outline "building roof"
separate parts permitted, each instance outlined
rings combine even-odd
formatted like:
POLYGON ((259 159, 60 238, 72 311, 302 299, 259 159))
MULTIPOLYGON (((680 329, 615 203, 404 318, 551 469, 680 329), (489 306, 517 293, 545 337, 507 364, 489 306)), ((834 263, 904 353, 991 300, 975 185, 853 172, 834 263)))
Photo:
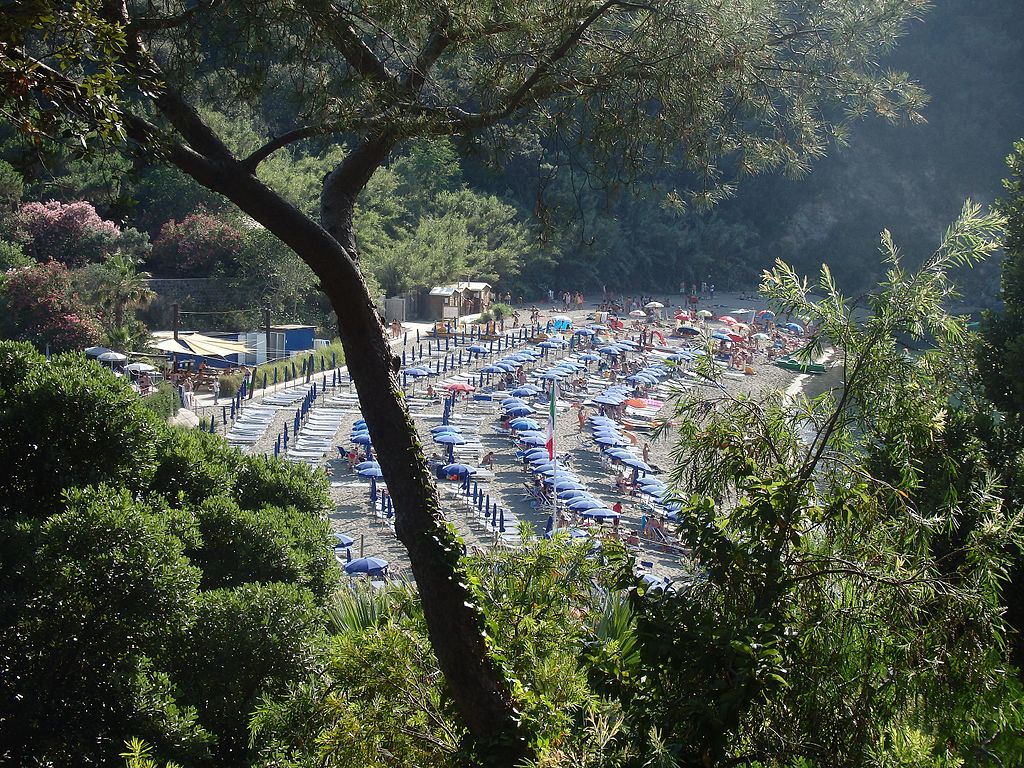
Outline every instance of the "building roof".
POLYGON ((445 286, 436 286, 432 288, 429 295, 436 296, 451 296, 457 292, 465 289, 452 285, 447 285, 445 286))
POLYGON ((486 288, 491 288, 490 284, 483 282, 459 282, 458 287, 475 292, 479 292, 486 288))
POLYGON ((271 325, 271 331, 281 331, 305 329, 315 329, 315 326, 311 325, 297 324, 280 324, 280 325, 271 325))

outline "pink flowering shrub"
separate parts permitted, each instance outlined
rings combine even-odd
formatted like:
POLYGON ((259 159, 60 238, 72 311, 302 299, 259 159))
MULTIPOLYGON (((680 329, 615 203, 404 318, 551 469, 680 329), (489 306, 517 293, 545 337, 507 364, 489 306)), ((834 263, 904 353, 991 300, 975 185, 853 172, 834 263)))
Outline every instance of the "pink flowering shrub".
POLYGON ((64 203, 57 201, 48 201, 44 203, 32 202, 22 205, 17 216, 18 222, 29 238, 24 249, 39 262, 54 261, 70 266, 80 266, 86 263, 99 261, 115 247, 122 234, 120 229, 115 223, 102 219, 90 203, 83 201, 64 203))
POLYGON ((69 269, 58 261, 49 262, 11 270, 0 276, 0 338, 30 341, 42 350, 48 344, 53 352, 81 349, 97 343, 102 335, 101 326, 94 310, 79 298, 69 269))
POLYGON ((162 226, 159 236, 154 242, 147 266, 154 275, 160 277, 207 277, 211 275, 215 266, 219 264, 229 264, 236 261, 241 250, 243 238, 240 232, 228 224, 203 210, 185 217, 181 222, 170 220, 162 226))

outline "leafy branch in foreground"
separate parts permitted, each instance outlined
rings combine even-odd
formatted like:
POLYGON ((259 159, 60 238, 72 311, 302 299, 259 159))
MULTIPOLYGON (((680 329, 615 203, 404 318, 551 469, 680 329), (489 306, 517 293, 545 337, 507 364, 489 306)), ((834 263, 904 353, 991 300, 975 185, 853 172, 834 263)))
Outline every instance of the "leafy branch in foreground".
POLYGON ((632 728, 656 727, 690 765, 733 761, 785 766, 799 759, 860 766, 896 741, 942 763, 1020 758, 1019 746, 1006 736, 1022 724, 1018 690, 1007 680, 1001 595, 1010 557, 1021 541, 1021 513, 1005 507, 976 441, 964 440, 961 415, 951 409, 974 374, 966 358, 964 323, 943 308, 954 291, 949 270, 978 262, 998 248, 1002 219, 968 202, 934 254, 915 270, 906 269, 888 232, 881 237, 889 272, 879 290, 860 304, 841 295, 826 266, 814 286, 781 262, 764 275, 762 291, 778 314, 803 317, 812 323, 811 351, 834 350, 836 386, 814 398, 773 393, 761 398, 723 393, 711 399, 683 398, 677 406, 681 424, 674 481, 690 495, 679 514, 681 535, 695 554, 695 582, 642 613, 637 622, 647 665, 668 657, 678 662, 660 674, 639 711, 626 709, 632 728), (710 694, 672 707, 694 680, 702 680, 710 694), (906 338, 927 342, 929 350, 914 359, 902 346, 906 338))

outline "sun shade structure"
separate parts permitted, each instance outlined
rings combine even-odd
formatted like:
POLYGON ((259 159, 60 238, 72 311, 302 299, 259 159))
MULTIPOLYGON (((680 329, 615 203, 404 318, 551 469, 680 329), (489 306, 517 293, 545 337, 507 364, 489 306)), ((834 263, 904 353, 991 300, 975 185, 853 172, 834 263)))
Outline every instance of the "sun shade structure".
POLYGON ((166 352, 181 354, 191 354, 209 357, 225 357, 242 354, 250 353, 254 350, 239 342, 210 337, 199 333, 179 334, 178 339, 166 339, 157 343, 156 348, 166 352))

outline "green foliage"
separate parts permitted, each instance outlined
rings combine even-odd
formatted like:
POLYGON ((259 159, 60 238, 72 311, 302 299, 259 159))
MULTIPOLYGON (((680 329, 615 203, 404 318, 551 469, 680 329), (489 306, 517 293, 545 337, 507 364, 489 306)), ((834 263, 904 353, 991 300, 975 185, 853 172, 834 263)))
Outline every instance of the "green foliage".
POLYGON ((529 233, 516 209, 498 198, 474 192, 465 186, 458 161, 449 142, 414 143, 410 150, 374 176, 361 197, 355 227, 368 271, 388 295, 464 279, 484 280, 492 283, 511 280, 536 257, 536 249, 529 244, 529 233))
POLYGON ((219 736, 213 755, 220 765, 249 765, 249 717, 260 697, 281 693, 287 684, 302 678, 311 667, 321 616, 308 592, 291 584, 247 584, 235 588, 205 592, 199 598, 195 620, 184 634, 176 665, 177 676, 185 699, 196 702, 199 723, 219 736))
POLYGON ((9 163, 0 159, 0 211, 14 211, 22 200, 24 185, 23 176, 9 163))
POLYGON ((298 508, 309 515, 320 515, 329 507, 328 482, 326 473, 303 464, 280 461, 271 461, 261 456, 244 456, 241 461, 234 487, 234 497, 240 507, 248 509, 258 509, 265 506, 298 508))
POLYGON ((176 414, 180 407, 181 400, 176 388, 168 382, 160 382, 150 394, 142 398, 141 402, 144 407, 154 413, 160 420, 165 421, 176 414))
MULTIPOLYGON (((274 386, 276 370, 276 379, 278 383, 295 380, 296 377, 301 377, 303 356, 285 358, 258 366, 256 370, 256 386, 262 388, 265 375, 268 387, 274 386), (295 378, 292 374, 293 366, 295 371, 295 378)), ((307 366, 311 355, 315 371, 320 371, 322 360, 325 372, 330 372, 332 356, 338 367, 344 365, 345 353, 343 346, 338 340, 324 347, 320 348, 306 356, 307 366)))
POLYGON ((324 619, 321 608, 337 577, 327 548, 326 481, 305 468, 276 468, 266 459, 245 458, 216 436, 162 426, 127 387, 107 369, 67 354, 48 362, 25 344, 0 343, 0 458, 9 470, 2 475, 0 530, 0 644, 0 674, 7 684, 0 696, 0 763, 81 765, 112 764, 128 743, 129 759, 159 763, 248 765, 248 719, 259 697, 282 692, 310 674, 324 619))
POLYGON ((882 239, 889 270, 885 284, 867 298, 862 314, 838 291, 827 267, 813 288, 782 263, 764 276, 763 289, 779 314, 809 318, 815 329, 808 350, 832 346, 839 360, 840 388, 811 400, 773 394, 762 400, 726 395, 705 402, 684 398, 675 481, 695 494, 683 503, 680 532, 697 557, 693 584, 644 606, 637 620, 645 669, 659 669, 624 707, 626 723, 644 733, 658 732, 683 764, 705 764, 753 753, 763 766, 827 760, 830 765, 863 765, 870 755, 897 748, 910 761, 970 762, 993 748, 1008 762, 1020 760, 1019 746, 1000 736, 1018 730, 1022 714, 1016 689, 1004 676, 1003 587, 1010 559, 1021 538, 1020 514, 1002 506, 976 441, 963 440, 963 426, 947 418, 950 401, 970 391, 971 371, 963 367, 963 326, 943 310, 951 269, 976 262, 997 248, 1000 220, 968 204, 933 256, 916 273, 905 270, 887 232, 882 239), (904 355, 900 338, 933 338, 935 347, 917 361, 904 355))
POLYGON ((220 388, 220 397, 230 398, 237 394, 241 388, 243 377, 239 374, 233 374, 231 375, 222 375, 218 377, 220 388))
POLYGON ((209 498, 230 489, 243 460, 237 452, 216 436, 199 430, 189 430, 165 427, 160 432, 160 438, 155 448, 155 468, 148 489, 152 492, 161 494, 173 504, 180 506, 199 506, 209 498))
POLYGON ((203 572, 202 588, 206 590, 250 583, 284 582, 297 584, 307 588, 321 600, 325 599, 337 567, 325 546, 330 530, 325 520, 293 507, 281 508, 267 506, 257 510, 243 510, 225 494, 208 498, 194 511, 200 539, 199 546, 188 551, 188 556, 203 572))
POLYGON ((4 407, 0 415, 0 463, 6 468, 0 477, 0 515, 9 516, 20 514, 45 517, 52 514, 64 489, 102 483, 139 491, 152 475, 156 433, 151 417, 138 406, 138 397, 129 386, 96 363, 84 362, 78 355, 56 355, 49 363, 19 347, 1 342, 9 375, 17 364, 22 366, 9 386, 5 387, 4 407))
POLYGON ((5 521, 4 561, 24 547, 17 566, 6 572, 0 637, 7 652, 0 663, 6 684, 0 703, 6 725, 0 741, 0 754, 19 761, 79 765, 105 761, 117 754, 127 733, 139 734, 173 754, 202 753, 206 739, 189 709, 176 706, 160 673, 146 659, 166 657, 170 647, 190 620, 200 573, 183 557, 181 542, 167 531, 160 512, 132 499, 129 492, 104 485, 94 489, 69 492, 65 509, 40 522, 27 520, 15 526, 5 521))

